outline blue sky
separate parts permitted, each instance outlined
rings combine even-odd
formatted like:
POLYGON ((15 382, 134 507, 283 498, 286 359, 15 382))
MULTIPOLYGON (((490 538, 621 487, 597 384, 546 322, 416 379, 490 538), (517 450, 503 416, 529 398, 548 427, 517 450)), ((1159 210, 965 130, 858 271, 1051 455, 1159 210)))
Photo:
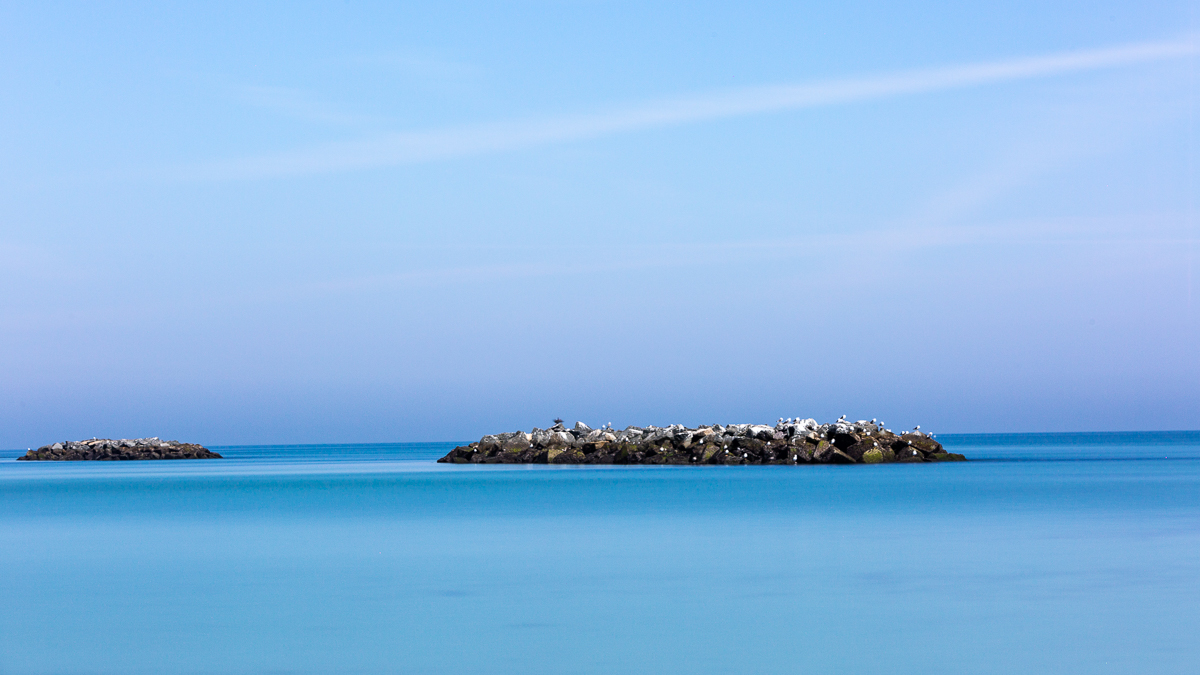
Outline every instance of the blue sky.
POLYGON ((1200 428, 1200 226, 1197 209, 1198 5, 1184 2, 800 3, 437 2, 300 4, 7 3, 0 16, 0 447, 26 447, 69 437, 159 435, 214 444, 468 439, 490 431, 545 425, 554 416, 620 426, 848 415, 947 432, 1200 428))

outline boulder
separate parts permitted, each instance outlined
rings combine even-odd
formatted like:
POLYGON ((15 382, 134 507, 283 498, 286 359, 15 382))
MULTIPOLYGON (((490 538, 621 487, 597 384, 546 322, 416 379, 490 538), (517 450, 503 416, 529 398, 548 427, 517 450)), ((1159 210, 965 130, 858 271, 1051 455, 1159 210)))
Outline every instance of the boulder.
POLYGON ((850 456, 840 450, 834 449, 830 458, 832 463, 839 464, 852 464, 857 463, 857 460, 850 456))
POLYGON ((511 435, 501 443, 504 450, 524 450, 528 448, 532 445, 532 436, 522 430, 511 435))
POLYGON ((813 453, 813 461, 820 463, 827 463, 832 461, 833 454, 836 450, 835 446, 822 439, 817 444, 813 453))
POLYGON ((764 425, 749 425, 749 428, 744 432, 746 436, 765 441, 774 439, 775 428, 764 425))

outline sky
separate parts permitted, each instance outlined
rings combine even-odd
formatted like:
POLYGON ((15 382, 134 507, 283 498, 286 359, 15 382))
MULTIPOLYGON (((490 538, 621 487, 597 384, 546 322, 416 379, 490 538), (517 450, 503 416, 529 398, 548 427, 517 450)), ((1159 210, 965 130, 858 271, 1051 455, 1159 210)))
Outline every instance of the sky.
POLYGON ((0 11, 0 448, 22 448, 77 438, 161 436, 211 445, 471 440, 485 433, 549 425, 554 417, 616 426, 776 421, 777 417, 880 418, 891 427, 939 432, 1098 431, 1200 428, 1200 138, 1200 4, 1193 2, 664 2, 546 1, 543 2, 2 3, 0 11))

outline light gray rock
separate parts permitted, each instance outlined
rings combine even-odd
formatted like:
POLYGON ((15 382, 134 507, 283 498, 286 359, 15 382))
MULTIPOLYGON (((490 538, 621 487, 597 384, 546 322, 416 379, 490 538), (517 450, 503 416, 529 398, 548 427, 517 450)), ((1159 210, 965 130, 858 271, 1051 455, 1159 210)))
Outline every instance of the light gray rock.
POLYGON ((764 425, 748 425, 744 435, 751 438, 756 438, 760 440, 771 440, 775 431, 774 428, 764 425))
POLYGON ((523 450, 529 448, 532 443, 532 435, 521 431, 510 434, 506 434, 509 436, 502 443, 503 450, 523 450))

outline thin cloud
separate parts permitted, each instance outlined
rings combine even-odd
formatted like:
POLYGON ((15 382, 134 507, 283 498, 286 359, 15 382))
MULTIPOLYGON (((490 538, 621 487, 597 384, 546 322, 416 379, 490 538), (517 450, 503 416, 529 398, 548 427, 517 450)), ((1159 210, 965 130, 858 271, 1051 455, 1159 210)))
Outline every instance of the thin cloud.
POLYGON ((596 113, 528 121, 494 123, 414 132, 397 132, 361 141, 334 143, 294 151, 215 162, 185 170, 182 177, 191 179, 232 180, 328 173, 418 163, 598 137, 674 125, 771 112, 793 110, 1042 77, 1180 58, 1198 53, 1194 40, 1134 44, 1117 47, 903 72, 877 76, 810 83, 750 87, 681 98, 662 100, 596 113))
POLYGON ((284 87, 258 86, 239 86, 236 91, 245 102, 258 107, 271 110, 299 120, 324 124, 341 125, 359 125, 373 120, 366 116, 348 113, 314 97, 308 92, 298 89, 284 87))

